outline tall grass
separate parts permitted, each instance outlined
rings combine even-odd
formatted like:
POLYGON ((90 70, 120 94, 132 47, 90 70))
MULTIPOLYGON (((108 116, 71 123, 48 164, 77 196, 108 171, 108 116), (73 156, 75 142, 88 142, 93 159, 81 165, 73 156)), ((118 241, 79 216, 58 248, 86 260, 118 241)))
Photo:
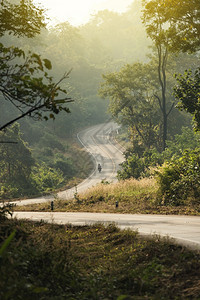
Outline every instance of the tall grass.
MULTIPOLYGON (((64 200, 62 199, 54 201, 54 211, 75 211, 90 212, 131 213, 156 214, 165 214, 200 215, 200 208, 197 206, 171 206, 161 205, 161 200, 159 197, 157 182, 152 178, 144 178, 140 180, 130 179, 114 183, 110 183, 104 182, 93 187, 82 193, 77 192, 74 196, 74 199, 68 200, 64 200)), ((21 207, 16 207, 16 210, 35 211, 50 211, 50 204, 36 204, 38 205, 33 205, 21 207)))
POLYGON ((93 197, 98 199, 99 195, 103 196, 104 198, 108 200, 111 198, 117 199, 123 201, 127 199, 127 198, 131 198, 141 194, 143 193, 147 194, 148 193, 150 194, 156 192, 157 185, 156 184, 155 180, 151 178, 144 178, 140 180, 137 180, 132 178, 132 179, 123 180, 116 183, 113 183, 109 184, 103 183, 99 184, 83 193, 80 194, 80 199, 93 197))

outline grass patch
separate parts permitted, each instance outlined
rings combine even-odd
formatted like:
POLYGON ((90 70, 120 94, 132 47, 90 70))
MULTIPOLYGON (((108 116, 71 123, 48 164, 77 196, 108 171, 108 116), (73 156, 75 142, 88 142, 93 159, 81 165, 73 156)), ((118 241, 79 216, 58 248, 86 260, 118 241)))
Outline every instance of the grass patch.
POLYGON ((0 246, 7 240, 7 249, 1 254, 0 277, 0 299, 92 299, 118 299, 122 295, 129 295, 125 299, 200 299, 200 253, 192 252, 181 246, 177 246, 164 239, 156 237, 152 240, 146 240, 134 232, 127 230, 120 231, 115 225, 111 224, 106 227, 101 224, 90 226, 76 227, 78 226, 49 224, 42 222, 33 222, 11 219, 0 222, 0 246))
MULTIPOLYGON (((200 206, 197 205, 183 206, 158 205, 161 201, 157 198, 157 193, 158 187, 155 180, 151 178, 146 178, 139 180, 131 179, 109 184, 105 183, 100 184, 90 189, 84 193, 78 194, 75 199, 69 200, 54 200, 54 211, 78 211, 87 212, 132 213, 155 214, 165 214, 196 215, 200 215, 200 206), (116 200, 119 206, 116 209, 116 200)), ((22 207, 16 207, 15 210, 36 211, 50 211, 50 203, 43 203, 45 204, 29 205, 22 207)))

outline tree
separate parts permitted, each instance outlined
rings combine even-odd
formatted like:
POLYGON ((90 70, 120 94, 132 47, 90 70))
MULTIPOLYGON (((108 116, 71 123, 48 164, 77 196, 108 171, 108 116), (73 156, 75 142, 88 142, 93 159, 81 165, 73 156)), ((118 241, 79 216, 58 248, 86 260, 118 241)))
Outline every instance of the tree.
POLYGON ((193 117, 195 128, 198 132, 200 129, 200 68, 197 68, 194 72, 193 74, 191 70, 189 71, 185 71, 184 75, 178 74, 180 75, 176 75, 177 83, 177 84, 174 88, 175 98, 179 101, 177 107, 178 107, 182 110, 183 109, 193 115, 193 117))
POLYGON ((22 0, 12 1, 16 3, 11 3, 7 0, 1 0, 0 3, 0 36, 3 36, 6 32, 9 34, 13 34, 17 36, 26 36, 30 38, 34 37, 35 35, 40 33, 41 28, 45 28, 46 25, 45 20, 45 14, 44 16, 45 9, 39 8, 34 5, 32 0, 22 0))
POLYGON ((149 0, 142 0, 144 8, 143 13, 143 20, 147 26, 147 32, 154 41, 163 38, 167 41, 168 49, 172 52, 197 52, 200 48, 200 26, 199 22, 200 16, 200 4, 199 0, 149 0))
POLYGON ((136 63, 132 65, 127 65, 118 72, 103 75, 104 83, 102 83, 99 93, 103 98, 110 97, 110 102, 109 109, 112 115, 117 121, 117 122, 128 126, 132 133, 133 140, 139 138, 141 143, 147 148, 154 146, 159 147, 159 108, 153 96, 158 84, 155 79, 155 73, 148 64, 136 63))
POLYGON ((1 170, 0 179, 1 184, 0 185, 0 196, 12 196, 21 195, 22 190, 30 188, 30 184, 29 179, 30 179, 31 169, 34 164, 34 160, 32 157, 31 152, 26 143, 22 139, 21 134, 18 123, 11 125, 5 132, 0 132, 0 141, 1 139, 0 148, 0 166, 1 170), (12 144, 14 140, 15 144, 12 144))
POLYGON ((173 41, 174 39, 173 49, 177 51, 177 50, 185 52, 197 52, 200 48, 200 22, 199 24, 200 16, 200 4, 199 0, 176 0, 173 7, 169 0, 168 1, 168 6, 170 10, 170 19, 174 29, 173 32, 173 41))
POLYGON ((61 92, 66 95, 67 91, 60 86, 59 83, 68 77, 69 73, 65 74, 58 83, 54 83, 52 77, 50 77, 46 71, 51 69, 51 64, 49 60, 45 59, 42 60, 40 56, 34 53, 30 53, 27 56, 24 51, 16 47, 5 47, 0 43, 0 52, 1 56, 0 65, 0 74, 1 78, 0 87, 0 92, 3 96, 5 100, 9 101, 20 111, 20 115, 4 124, 0 126, 0 131, 23 117, 27 116, 39 119, 43 117, 46 121, 48 117, 53 118, 62 110, 69 112, 69 109, 62 105, 73 100, 69 97, 59 98, 57 99, 61 92), (50 112, 49 116, 46 115, 45 112, 50 112))
MULTIPOLYGON (((42 59, 41 56, 35 53, 30 53, 26 54, 23 50, 13 46, 7 47, 0 43, 0 94, 3 96, 2 101, 6 100, 13 104, 21 114, 19 115, 0 126, 0 131, 20 119, 26 116, 41 119, 55 118, 55 115, 62 111, 69 112, 69 109, 64 104, 71 102, 71 98, 67 96, 67 91, 61 87, 61 82, 69 77, 69 72, 63 75, 63 76, 58 82, 54 83, 52 77, 48 75, 47 70, 51 70, 51 62, 47 59, 42 59), (65 94, 62 98, 61 93, 65 94), (45 114, 49 111, 49 115, 45 114)), ((43 10, 35 7, 31 0, 22 0, 17 4, 10 4, 9 1, 1 1, 0 24, 0 35, 2 36, 7 33, 18 36, 26 36, 30 38, 39 33, 41 28, 45 27, 43 12, 43 10)))
POLYGON ((163 21, 167 26, 168 39, 170 51, 175 52, 179 51, 188 52, 197 52, 200 48, 200 38, 199 40, 200 32, 200 26, 199 22, 200 16, 200 4, 199 0, 161 0, 159 1, 150 1, 149 5, 152 6, 156 5, 157 12, 159 9, 159 14, 163 21))
POLYGON ((143 0, 143 23, 145 24, 147 33, 152 40, 157 50, 158 62, 158 73, 161 89, 161 95, 156 95, 163 115, 163 151, 166 146, 168 119, 168 117, 173 107, 173 104, 167 112, 166 103, 166 70, 169 52, 194 52, 200 50, 200 26, 199 22, 200 12, 200 4, 199 0, 150 0, 152 1, 143 0))
POLYGON ((166 95, 167 85, 166 71, 169 51, 169 47, 171 40, 171 35, 170 31, 166 26, 166 18, 164 12, 164 4, 163 0, 153 0, 151 1, 143 0, 143 4, 144 8, 143 11, 143 16, 142 18, 145 25, 148 36, 152 39, 157 55, 157 66, 158 76, 161 92, 155 94, 156 100, 157 98, 162 113, 163 125, 163 132, 162 141, 163 145, 162 147, 164 151, 166 147, 167 134, 168 124, 168 117, 174 106, 173 103, 169 109, 167 109, 167 99, 166 95))

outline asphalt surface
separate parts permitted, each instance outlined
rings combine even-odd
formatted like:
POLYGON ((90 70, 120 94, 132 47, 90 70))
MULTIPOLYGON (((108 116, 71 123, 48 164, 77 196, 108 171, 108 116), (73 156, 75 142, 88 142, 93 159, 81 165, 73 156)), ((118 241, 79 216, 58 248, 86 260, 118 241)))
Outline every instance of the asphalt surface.
MULTIPOLYGON (((94 168, 90 176, 77 186, 67 190, 57 193, 56 197, 64 200, 69 199, 73 199, 75 193, 79 193, 84 191, 102 181, 115 182, 116 178, 117 170, 119 169, 119 165, 124 159, 123 152, 117 144, 113 142, 111 136, 111 132, 117 129, 118 125, 113 122, 109 122, 93 126, 80 132, 77 137, 82 147, 91 154, 91 158, 94 163, 94 168), (103 168, 100 174, 97 168, 99 162, 103 168)), ((24 205, 48 202, 50 202, 55 199, 54 195, 53 195, 30 199, 25 199, 17 201, 12 202, 12 203, 20 206, 24 205)), ((88 164, 88 156, 86 157, 83 151, 82 158, 83 164, 88 164)))
POLYGON ((133 230, 137 230, 140 234, 149 236, 150 235, 158 235, 172 238, 176 243, 184 245, 191 248, 200 250, 200 217, 190 216, 151 215, 125 214, 91 213, 80 213, 72 212, 68 213, 62 212, 15 212, 13 217, 21 218, 25 218, 30 219, 34 221, 38 221, 42 220, 59 224, 67 224, 69 223, 75 225, 90 225, 96 223, 102 223, 107 224, 114 223, 122 229, 128 228, 133 230))
MULTIPOLYGON (((48 222, 53 222, 61 224, 65 224, 70 223, 76 225, 92 224, 98 222, 105 223, 105 224, 113 222, 122 229, 127 228, 136 230, 140 233, 148 236, 153 235, 157 235, 166 236, 174 239, 176 243, 182 244, 192 248, 200 250, 200 217, 196 216, 145 215, 115 214, 88 213, 36 212, 15 212, 13 217, 21 218, 25 218, 33 220, 44 220, 48 222)), ((68 199, 73 198, 76 192, 81 192, 95 185, 103 180, 111 182, 116 181, 116 173, 120 163, 124 160, 121 149, 111 138, 111 132, 117 129, 117 125, 112 122, 108 122, 110 123, 97 125, 84 130, 77 135, 77 137, 82 145, 90 153, 94 163, 94 169, 88 178, 76 187, 62 192, 57 195, 60 199, 68 199), (98 173, 97 165, 99 162, 102 166, 102 172, 98 173)), ((18 205, 23 205, 33 203, 49 202, 53 200, 53 196, 36 198, 14 202, 18 205)), ((83 163, 88 163, 83 154, 83 163)))
MULTIPOLYGON (((77 137, 79 141, 86 150, 88 152, 89 152, 94 163, 94 169, 88 178, 81 183, 75 188, 62 192, 58 193, 58 197, 62 199, 66 199, 73 198, 74 193, 77 191, 78 193, 84 191, 102 181, 114 182, 117 180, 116 177, 117 171, 119 168, 119 164, 124 161, 124 157, 122 152, 118 145, 113 143, 111 137, 111 132, 117 129, 119 127, 113 122, 109 122, 103 124, 97 125, 83 131, 78 134, 77 137), (102 167, 100 174, 97 167, 99 163, 102 167)), ((82 159, 84 164, 88 163, 87 159, 83 155, 82 159)))

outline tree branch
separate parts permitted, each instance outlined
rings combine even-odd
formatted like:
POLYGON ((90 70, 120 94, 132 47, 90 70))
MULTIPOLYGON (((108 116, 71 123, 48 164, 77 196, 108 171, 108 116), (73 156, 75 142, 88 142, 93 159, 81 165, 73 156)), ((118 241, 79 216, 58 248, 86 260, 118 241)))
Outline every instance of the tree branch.
POLYGON ((33 112, 42 108, 45 107, 45 104, 42 104, 42 105, 31 109, 24 113, 18 117, 8 122, 2 126, 0 127, 0 131, 1 131, 12 124, 19 120, 27 115, 32 113, 33 112))
POLYGON ((167 117, 168 117, 175 105, 175 103, 173 103, 168 113, 167 112, 167 117))
POLYGON ((161 111, 163 111, 162 104, 160 99, 155 93, 154 96, 158 101, 161 111))

